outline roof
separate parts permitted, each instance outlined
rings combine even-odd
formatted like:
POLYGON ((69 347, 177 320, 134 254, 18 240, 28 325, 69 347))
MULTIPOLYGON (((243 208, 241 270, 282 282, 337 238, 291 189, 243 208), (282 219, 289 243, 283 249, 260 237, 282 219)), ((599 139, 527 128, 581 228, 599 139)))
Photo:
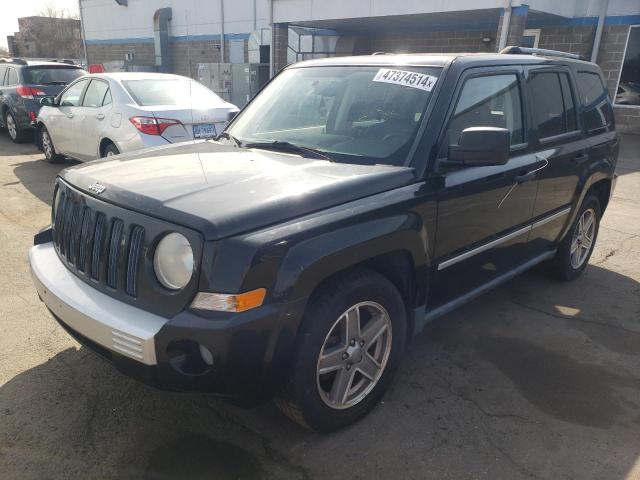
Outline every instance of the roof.
POLYGON ((561 57, 538 55, 516 54, 480 53, 449 53, 445 54, 425 53, 414 53, 410 54, 380 54, 345 57, 336 57, 304 61, 291 65, 292 68, 316 66, 359 65, 373 65, 377 66, 394 65, 401 65, 424 66, 443 67, 453 61, 465 63, 471 65, 475 64, 479 65, 488 64, 501 65, 518 64, 573 63, 592 65, 592 63, 580 60, 561 57))
POLYGON ((118 81, 129 80, 158 79, 187 79, 189 78, 179 75, 162 73, 148 72, 110 72, 108 73, 102 73, 92 74, 92 76, 98 76, 104 78, 110 78, 118 81))
POLYGON ((49 66, 66 67, 70 67, 81 68, 80 66, 59 61, 58 62, 52 61, 37 60, 33 60, 17 58, 0 58, 0 63, 5 65, 22 66, 49 66))

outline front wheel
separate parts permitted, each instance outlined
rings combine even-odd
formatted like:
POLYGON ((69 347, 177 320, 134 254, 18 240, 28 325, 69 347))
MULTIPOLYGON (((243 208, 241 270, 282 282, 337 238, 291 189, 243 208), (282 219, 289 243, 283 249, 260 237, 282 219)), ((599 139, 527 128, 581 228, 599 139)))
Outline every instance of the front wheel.
POLYGON ((311 299, 297 337, 298 341, 289 378, 285 388, 276 398, 276 402, 283 412, 293 420, 307 428, 323 432, 333 431, 355 422, 374 408, 392 380, 404 347, 406 332, 406 315, 404 303, 398 291, 392 283, 380 274, 360 268, 344 276, 323 289, 311 299))
POLYGON ((550 263, 555 276, 562 281, 569 281, 575 279, 585 270, 594 248, 598 234, 601 216, 601 209, 599 201, 595 195, 589 194, 583 202, 572 227, 560 244, 555 257, 550 263))
POLYGON ((50 163, 58 163, 64 160, 64 157, 56 152, 53 142, 49 133, 47 129, 43 126, 40 131, 40 143, 42 150, 45 155, 46 160, 50 163))

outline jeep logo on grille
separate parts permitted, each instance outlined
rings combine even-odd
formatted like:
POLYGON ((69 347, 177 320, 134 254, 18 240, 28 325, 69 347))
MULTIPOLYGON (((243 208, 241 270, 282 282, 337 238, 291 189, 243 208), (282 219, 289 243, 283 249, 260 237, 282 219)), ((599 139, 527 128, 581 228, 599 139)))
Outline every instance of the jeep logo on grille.
POLYGON ((97 194, 99 194, 103 193, 106 189, 107 188, 103 185, 97 182, 88 186, 88 189, 92 191, 97 194))

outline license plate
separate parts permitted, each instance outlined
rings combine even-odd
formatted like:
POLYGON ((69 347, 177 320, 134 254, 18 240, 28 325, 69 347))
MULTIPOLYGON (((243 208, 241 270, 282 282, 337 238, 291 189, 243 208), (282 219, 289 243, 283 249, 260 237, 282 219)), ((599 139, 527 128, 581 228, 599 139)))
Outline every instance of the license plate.
POLYGON ((214 124, 201 124, 197 125, 193 125, 193 130, 194 138, 211 138, 216 136, 216 130, 214 124))

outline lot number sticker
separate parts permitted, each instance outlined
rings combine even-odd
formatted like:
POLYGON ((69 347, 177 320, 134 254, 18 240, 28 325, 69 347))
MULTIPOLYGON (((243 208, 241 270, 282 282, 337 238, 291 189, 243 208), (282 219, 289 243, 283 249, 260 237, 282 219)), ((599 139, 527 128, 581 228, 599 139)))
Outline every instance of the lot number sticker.
POLYGON ((373 79, 374 82, 388 83, 401 85, 413 88, 424 90, 430 92, 433 88, 437 80, 437 77, 410 71, 387 69, 383 68, 378 71, 373 79))

